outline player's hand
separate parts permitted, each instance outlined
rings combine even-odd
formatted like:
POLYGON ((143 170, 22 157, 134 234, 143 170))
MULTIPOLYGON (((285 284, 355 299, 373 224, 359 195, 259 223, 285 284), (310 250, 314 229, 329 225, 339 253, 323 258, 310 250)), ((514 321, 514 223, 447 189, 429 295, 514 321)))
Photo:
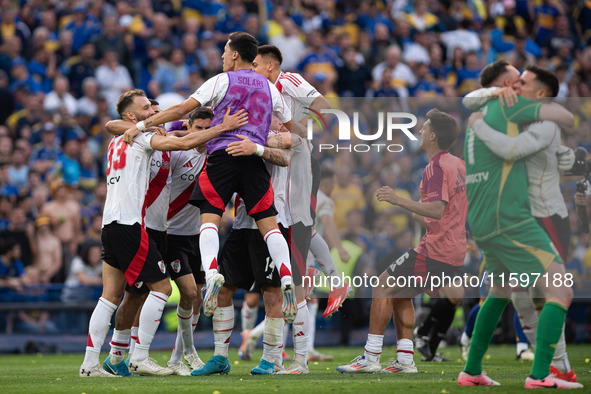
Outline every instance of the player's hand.
POLYGON ((390 203, 394 205, 397 205, 398 197, 393 189, 387 186, 383 186, 377 190, 376 194, 378 201, 385 201, 390 203))
POLYGON ((567 146, 561 145, 557 151, 556 154, 558 158, 558 166, 559 170, 564 171, 571 170, 576 160, 575 155, 573 150, 567 146))
POLYGON ((577 192, 574 196, 575 205, 578 206, 586 206, 586 201, 587 201, 585 193, 577 192))
POLYGON ((516 104, 518 100, 518 96, 516 92, 510 87, 505 87, 495 91, 494 96, 499 97, 501 107, 502 106, 506 103, 507 107, 511 107, 515 105, 516 104))
POLYGON ((123 141, 128 144, 131 145, 133 144, 133 140, 140 132, 140 130, 135 126, 134 126, 125 131, 123 135, 123 141))
POLYGON ((338 249, 339 257, 343 263, 347 263, 350 259, 350 255, 342 246, 338 249))
POLYGON ((239 110, 234 114, 230 116, 230 107, 228 107, 226 112, 223 118, 222 124, 229 130, 233 130, 245 125, 248 123, 248 115, 244 109, 239 110))
POLYGON ((254 155, 257 149, 256 144, 247 137, 243 135, 235 135, 242 141, 233 142, 229 144, 226 150, 227 153, 233 156, 247 156, 254 155))
POLYGON ((473 112, 470 116, 468 121, 470 129, 471 128, 473 128, 475 123, 479 120, 483 120, 484 118, 481 112, 473 112))

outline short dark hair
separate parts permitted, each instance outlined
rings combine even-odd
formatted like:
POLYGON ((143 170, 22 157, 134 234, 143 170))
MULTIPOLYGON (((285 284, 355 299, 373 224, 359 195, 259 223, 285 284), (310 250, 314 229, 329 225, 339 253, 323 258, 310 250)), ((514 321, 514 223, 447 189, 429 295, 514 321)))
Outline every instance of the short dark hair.
POLYGON ((497 60, 492 63, 488 64, 481 72, 479 78, 481 86, 486 88, 491 86, 494 81, 501 75, 507 71, 507 67, 511 64, 505 60, 497 60))
POLYGON ((208 119, 213 120, 214 114, 211 108, 207 107, 199 107, 189 113, 189 126, 192 126, 195 120, 198 119, 208 119))
POLYGON ((249 63, 253 62, 258 53, 258 43, 257 39, 253 36, 245 32, 234 32, 229 35, 229 45, 231 49, 238 52, 242 60, 249 63))
POLYGON ((559 83, 557 77, 553 73, 548 70, 538 66, 532 64, 525 67, 525 71, 533 72, 536 76, 535 80, 545 86, 547 90, 547 97, 556 97, 558 93, 559 89, 559 83))
POLYGON ((150 105, 153 106, 158 106, 160 105, 158 101, 154 99, 149 99, 150 105))
POLYGON ((119 115, 123 118, 125 113, 129 107, 133 102, 134 98, 138 96, 147 97, 144 91, 140 89, 134 89, 121 94, 119 97, 116 104, 116 110, 119 115))
POLYGON ((325 165, 321 167, 321 171, 320 180, 322 181, 323 179, 332 178, 334 177, 334 172, 332 168, 325 165))
POLYGON ((452 145, 456 139, 458 134, 458 128, 456 120, 450 115, 435 108, 427 112, 426 116, 430 123, 430 131, 436 135, 439 148, 443 150, 448 150, 452 145))
POLYGON ((280 50, 276 46, 270 45, 263 45, 258 48, 258 54, 262 56, 266 56, 270 57, 276 62, 277 62, 279 66, 283 62, 283 58, 280 50))

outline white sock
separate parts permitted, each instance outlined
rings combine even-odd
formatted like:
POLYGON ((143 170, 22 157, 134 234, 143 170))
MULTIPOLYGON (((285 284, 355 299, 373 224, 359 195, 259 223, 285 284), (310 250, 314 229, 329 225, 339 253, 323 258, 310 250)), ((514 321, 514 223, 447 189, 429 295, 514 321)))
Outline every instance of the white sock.
POLYGON ((193 340, 193 329, 192 325, 193 307, 189 310, 184 309, 179 306, 177 308, 177 317, 178 325, 175 343, 169 362, 169 364, 175 364, 181 361, 183 353, 192 354, 191 348, 194 349, 193 340))
POLYGON ((168 298, 165 294, 153 291, 150 292, 141 310, 139 320, 138 337, 135 349, 131 359, 137 362, 145 360, 149 355, 149 350, 151 343, 160 324, 161 317, 168 298))
POLYGON ((518 315, 518 318, 522 326, 523 331, 533 349, 535 346, 535 339, 538 322, 538 315, 527 292, 512 292, 511 298, 518 315))
POLYGON ((529 347, 528 343, 522 342, 517 342, 516 345, 516 353, 518 357, 520 353, 521 355, 521 352, 526 351, 529 347))
POLYGON ((310 243, 310 250, 317 262, 320 269, 330 281, 329 283, 335 287, 341 287, 341 279, 337 270, 334 262, 330 253, 330 249, 324 239, 314 230, 310 243))
POLYGON ((365 347, 364 356, 368 361, 373 362, 380 362, 380 356, 382 352, 383 342, 384 335, 380 335, 368 334, 368 338, 365 347))
POLYGON ((234 307, 232 305, 227 307, 220 307, 216 308, 212 319, 213 323, 214 339, 215 348, 214 355, 221 355, 228 358, 228 351, 230 338, 234 324, 234 307))
POLYGON ((255 341, 258 342, 262 335, 263 336, 265 324, 265 321, 263 320, 256 326, 252 329, 249 335, 250 338, 255 341))
POLYGON ((305 357, 307 354, 308 343, 309 323, 309 314, 308 310, 306 306, 306 302, 305 300, 297 305, 297 314, 295 319, 293 323, 293 337, 294 351, 295 355, 301 355, 305 357))
POLYGON ((280 343, 277 350, 277 353, 274 360, 275 368, 277 370, 279 366, 279 368, 283 367, 283 360, 284 344, 285 340, 284 331, 285 327, 289 326, 290 325, 283 323, 283 327, 280 331, 280 343))
POLYGON ((121 330, 114 329, 112 338, 110 344, 111 348, 110 353, 110 360, 112 364, 117 364, 124 360, 126 352, 129 350, 129 346, 131 331, 131 329, 121 330))
POLYGON ((259 306, 258 304, 252 308, 248 306, 244 300, 241 311, 241 325, 242 331, 253 329, 256 323, 258 312, 259 306))
POLYGON ((219 240, 218 229, 216 225, 212 223, 206 223, 201 225, 200 229, 199 246, 201 255, 202 267, 206 274, 206 280, 218 272, 217 258, 219 250, 219 240))
POLYGON ((193 308, 188 310, 181 308, 179 305, 177 308, 177 317, 179 325, 183 347, 184 354, 189 354, 193 353, 192 349, 194 349, 192 322, 193 308))
POLYGON ((272 229, 264 235, 264 239, 267 245, 270 256, 276 267, 280 276, 282 285, 283 286, 285 282, 291 283, 291 276, 292 276, 289 250, 288 245, 279 229, 272 229))
POLYGON ((465 331, 463 331, 460 340, 461 345, 464 346, 469 346, 470 344, 471 339, 468 336, 465 331))
POLYGON ((263 339, 263 354, 262 358, 270 363, 274 363, 277 356, 281 356, 282 334, 284 322, 282 318, 274 318, 266 317, 265 320, 263 339))
POLYGON ((318 309, 318 299, 313 299, 309 301, 308 300, 307 304, 309 315, 309 320, 308 343, 308 351, 313 351, 314 349, 315 336, 316 324, 316 320, 318 309))
POLYGON ((88 367, 94 366, 99 364, 99 359, 100 351, 105 339, 110 323, 112 315, 118 306, 101 297, 98 302, 92 314, 89 324, 89 331, 85 356, 83 363, 83 366, 88 367))
POLYGON ((131 330, 130 339, 130 344, 129 348, 128 359, 132 359, 131 358, 134 352, 136 344, 137 344, 137 339, 139 327, 135 326, 132 326, 131 330))
POLYGON ((553 359, 552 360, 551 365, 558 369, 562 373, 566 372, 570 372, 572 368, 571 367, 566 350, 566 344, 565 339, 564 328, 563 326, 563 331, 558 343, 557 343, 553 359))
POLYGON ((409 365, 413 363, 414 349, 413 341, 409 339, 401 339, 397 341, 397 360, 402 364, 409 365))

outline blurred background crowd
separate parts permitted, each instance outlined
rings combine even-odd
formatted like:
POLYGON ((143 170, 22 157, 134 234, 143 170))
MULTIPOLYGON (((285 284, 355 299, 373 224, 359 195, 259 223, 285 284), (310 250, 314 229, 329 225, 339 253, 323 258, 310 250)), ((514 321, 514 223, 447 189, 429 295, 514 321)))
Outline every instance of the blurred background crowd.
MULTIPOLYGON (((297 0, 281 1, 259 0, 141 0, 131 1, 95 0, 87 2, 76 0, 0 0, 0 302, 96 299, 95 294, 78 291, 79 286, 101 285, 100 243, 101 215, 106 193, 105 152, 109 138, 103 125, 117 116, 113 107, 119 94, 131 88, 142 88, 164 108, 185 99, 208 78, 221 72, 221 55, 229 32, 248 31, 263 44, 277 45, 285 56, 281 69, 300 73, 336 106, 356 105, 349 96, 415 111, 419 116, 435 105, 463 117, 458 98, 479 87, 478 75, 483 66, 499 58, 507 59, 520 69, 531 62, 554 70, 560 82, 559 99, 589 97, 591 86, 591 2, 551 0, 297 0), (36 286, 58 289, 54 293, 25 291, 36 286)), ((331 166, 335 173, 331 196, 336 203, 335 221, 342 238, 362 249, 358 272, 380 273, 392 258, 413 245, 421 231, 409 214, 375 198, 375 189, 388 184, 404 196, 418 199, 418 187, 426 159, 416 144, 400 134, 387 143, 403 145, 400 153, 331 151, 315 152, 324 166, 331 166)), ((575 179, 565 179, 563 190, 572 213, 573 238, 567 269, 577 274, 575 286, 582 288, 591 278, 591 254, 579 237, 572 199, 575 179)), ((0 318, 0 331, 53 332, 61 327, 47 311, 13 311, 0 318)), ((578 125, 564 140, 565 145, 591 147, 591 107, 581 100, 573 100, 578 125)), ((570 318, 577 323, 575 339, 584 342, 588 312, 586 307, 570 318)), ((467 256, 467 272, 477 273, 480 258, 477 246, 473 245, 467 256)), ((335 133, 321 134, 315 142, 339 145, 335 133)), ((375 110, 360 121, 375 129, 375 110)), ((463 139, 461 135, 452 152, 463 157, 463 139)))

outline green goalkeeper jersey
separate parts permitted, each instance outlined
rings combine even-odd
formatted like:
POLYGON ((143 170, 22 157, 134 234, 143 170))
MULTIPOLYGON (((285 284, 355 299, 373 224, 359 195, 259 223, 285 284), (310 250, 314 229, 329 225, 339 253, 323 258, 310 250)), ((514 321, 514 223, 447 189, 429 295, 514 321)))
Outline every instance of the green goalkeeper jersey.
MULTIPOLYGON (((464 157, 466 165, 466 182, 468 201, 468 220, 472 234, 476 240, 483 240, 500 234, 505 230, 517 227, 528 221, 533 220, 528 194, 528 182, 525 164, 524 160, 513 162, 505 161, 497 156, 468 128, 464 148, 464 157)), ((481 109, 486 123, 493 128, 510 136, 516 136, 520 131, 519 125, 539 120, 539 114, 542 103, 535 102, 519 97, 518 101, 513 107, 501 106, 499 100, 491 100, 481 109)))

